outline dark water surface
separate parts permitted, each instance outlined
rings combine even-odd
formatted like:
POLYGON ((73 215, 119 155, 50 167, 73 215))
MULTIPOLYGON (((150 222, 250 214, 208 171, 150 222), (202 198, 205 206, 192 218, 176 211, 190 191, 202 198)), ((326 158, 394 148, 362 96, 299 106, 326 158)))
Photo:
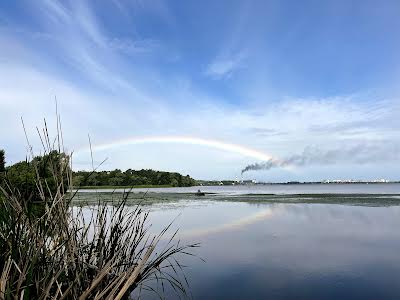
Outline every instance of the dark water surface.
MULTIPOLYGON (((201 246, 195 253, 206 261, 195 258, 185 257, 182 262, 188 265, 186 272, 194 299, 372 299, 400 299, 400 200, 398 196, 393 196, 397 201, 381 204, 382 195, 364 195, 368 200, 367 205, 330 203, 280 203, 257 201, 231 201, 226 197, 219 201, 212 197, 186 200, 182 197, 171 202, 157 202, 149 206, 152 231, 157 232, 177 216, 179 216, 174 226, 181 229, 180 236, 183 242, 201 242, 201 246)), ((176 295, 167 287, 166 295, 168 299, 175 299, 176 295)), ((394 193, 396 186, 390 190, 379 190, 376 194, 394 193)), ((146 295, 141 299, 159 299, 154 295, 146 295)))
MULTIPOLYGON (((252 204, 223 202, 225 203, 192 204, 180 209, 182 214, 178 224, 182 231, 181 236, 187 241, 200 241, 202 246, 196 253, 207 262, 196 259, 184 259, 189 266, 186 271, 191 287, 194 299, 400 299, 400 206, 382 207, 369 207, 332 204, 252 204)), ((152 222, 170 219, 174 214, 174 209, 152 212, 152 222)), ((171 292, 170 299, 176 298, 171 292)))

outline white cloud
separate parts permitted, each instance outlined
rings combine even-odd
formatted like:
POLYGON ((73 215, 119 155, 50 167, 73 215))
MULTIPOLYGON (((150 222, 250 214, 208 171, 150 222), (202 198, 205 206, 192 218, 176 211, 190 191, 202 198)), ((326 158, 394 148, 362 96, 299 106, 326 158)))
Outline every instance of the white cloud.
MULTIPOLYGON (((57 70, 46 67, 56 59, 31 48, 14 34, 1 34, 0 86, 0 106, 7 112, 0 120, 1 147, 5 147, 12 162, 25 158, 25 143, 19 117, 23 116, 30 134, 35 136, 34 126, 39 125, 46 116, 54 125, 54 94, 58 97, 66 141, 71 150, 87 144, 87 133, 91 135, 93 143, 108 143, 125 137, 156 135, 186 135, 219 140, 249 147, 281 157, 300 152, 308 145, 336 148, 346 144, 357 144, 361 140, 370 144, 381 143, 390 140, 394 143, 399 143, 399 100, 365 101, 363 94, 320 99, 292 99, 271 103, 260 100, 261 105, 249 105, 245 108, 225 105, 223 99, 216 99, 197 89, 195 84, 182 74, 180 78, 148 76, 145 70, 126 70, 126 59, 118 55, 117 51, 144 51, 153 47, 152 42, 107 37, 93 16, 85 9, 77 12, 68 10, 57 2, 51 2, 47 20, 41 14, 36 17, 42 20, 46 35, 54 37, 49 41, 59 51, 64 63, 73 68, 73 74, 88 78, 97 84, 94 88, 73 80, 64 71, 64 67, 57 70), (143 81, 151 83, 151 88, 141 85, 143 81)), ((242 167, 254 161, 220 151, 193 146, 164 145, 160 147, 151 145, 125 147, 95 154, 98 160, 108 156, 107 168, 134 168, 149 167, 189 173, 198 178, 233 178, 239 175, 242 167)), ((242 52, 236 55, 220 55, 208 66, 205 74, 215 79, 228 78, 245 65, 246 55, 242 52)), ((81 167, 85 166, 85 157, 77 157, 81 167)), ((395 173, 395 163, 392 168, 387 168, 388 172, 395 173)), ((353 170, 344 168, 343 172, 350 175, 353 170)), ((258 98, 265 99, 265 95, 259 93, 258 98)), ((287 170, 281 170, 281 175, 287 175, 287 170)), ((272 175, 260 174, 266 178, 272 175)))
MULTIPOLYGON (((41 124, 43 117, 47 117, 50 125, 54 123, 54 104, 53 95, 57 94, 63 124, 65 140, 69 149, 76 149, 87 144, 87 134, 90 133, 93 144, 109 143, 130 136, 173 135, 186 135, 219 140, 249 147, 281 157, 300 152, 308 145, 316 145, 326 149, 367 142, 370 146, 379 143, 384 149, 386 141, 391 140, 391 148, 400 143, 395 137, 400 127, 396 118, 392 111, 398 110, 398 102, 394 101, 377 102, 373 107, 366 103, 350 101, 351 97, 313 100, 309 99, 291 100, 262 107, 254 107, 244 110, 239 108, 217 105, 215 99, 204 102, 201 94, 188 87, 193 107, 166 106, 160 101, 153 107, 138 105, 133 101, 125 102, 110 96, 93 93, 73 85, 62 79, 50 77, 33 69, 8 65, 0 69, 0 104, 7 113, 0 121, 2 142, 13 162, 25 157, 25 143, 19 117, 23 116, 30 135, 36 137, 34 126, 41 124), (354 120, 354 126, 358 128, 360 120, 371 120, 379 125, 359 134, 345 135, 335 129, 331 129, 330 125, 351 127, 347 120, 354 120), (259 135, 260 129, 266 129, 270 132, 285 132, 284 135, 259 135), (391 127, 383 126, 391 123, 391 127)), ((95 158, 100 161, 104 158, 110 157, 104 168, 136 168, 149 167, 188 173, 198 178, 234 178, 240 175, 241 168, 254 160, 244 157, 193 145, 149 145, 127 146, 95 153, 95 158)), ((264 179, 270 176, 289 176, 287 170, 275 171, 269 174, 249 174, 264 179)), ((76 156, 77 161, 76 168, 90 167, 90 157, 76 156)), ((343 169, 347 176, 356 170, 343 169)), ((174 98, 174 92, 167 97, 174 98)), ((37 140, 37 149, 41 149, 37 140)))

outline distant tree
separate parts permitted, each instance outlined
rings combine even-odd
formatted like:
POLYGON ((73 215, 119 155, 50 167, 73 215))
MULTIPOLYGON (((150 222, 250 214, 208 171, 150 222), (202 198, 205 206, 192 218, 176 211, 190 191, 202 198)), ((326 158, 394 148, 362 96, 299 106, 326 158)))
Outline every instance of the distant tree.
POLYGON ((72 182, 73 186, 78 187, 84 185, 85 176, 83 175, 76 175, 76 173, 73 177, 73 178, 72 182))
POLYGON ((61 182, 57 181, 63 177, 64 189, 68 189, 68 184, 66 174, 68 171, 68 156, 63 153, 53 151, 48 154, 43 156, 38 156, 29 161, 28 160, 20 162, 6 168, 5 180, 9 186, 18 191, 26 201, 38 201, 43 200, 43 195, 46 199, 50 199, 56 192, 61 182), (38 187, 41 182, 43 189, 43 194, 41 194, 38 187), (40 182, 38 180, 40 177, 40 182))
POLYGON ((0 149, 0 172, 4 172, 5 170, 5 151, 0 149))

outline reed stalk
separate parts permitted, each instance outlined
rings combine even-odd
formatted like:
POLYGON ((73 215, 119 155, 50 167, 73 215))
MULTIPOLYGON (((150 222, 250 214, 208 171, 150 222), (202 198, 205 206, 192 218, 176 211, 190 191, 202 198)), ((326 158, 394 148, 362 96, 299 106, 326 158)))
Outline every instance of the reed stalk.
MULTIPOLYGON (((127 194, 122 196, 117 206, 108 206, 100 201, 93 207, 72 207, 71 202, 76 193, 72 193, 72 172, 71 155, 67 155, 60 161, 54 161, 50 158, 46 165, 51 172, 53 185, 49 184, 48 179, 41 177, 41 172, 35 164, 37 194, 40 200, 33 203, 18 191, 18 186, 13 186, 5 180, 0 188, 0 300, 19 299, 128 299, 134 290, 154 290, 154 283, 162 281, 162 286, 167 283, 175 290, 180 297, 189 297, 188 284, 179 260, 182 255, 191 254, 190 250, 199 244, 181 245, 175 234, 161 247, 160 241, 170 229, 169 225, 157 235, 150 234, 148 222, 149 214, 139 206, 127 208, 127 194), (32 204, 41 206, 41 215, 31 215, 32 204)), ((55 139, 51 141, 46 122, 43 131, 38 131, 45 155, 55 151, 59 154, 64 153, 59 117, 57 117, 57 134, 55 139)))

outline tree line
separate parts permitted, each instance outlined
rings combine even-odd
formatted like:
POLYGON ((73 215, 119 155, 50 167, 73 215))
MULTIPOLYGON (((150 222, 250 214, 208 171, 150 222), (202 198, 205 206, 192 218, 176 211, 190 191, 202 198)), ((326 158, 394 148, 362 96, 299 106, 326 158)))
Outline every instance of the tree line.
POLYGON ((149 169, 135 170, 129 169, 123 172, 119 168, 112 171, 100 171, 96 172, 82 171, 73 172, 73 184, 75 187, 80 186, 130 186, 147 185, 162 186, 185 187, 196 185, 196 181, 188 175, 184 176, 176 172, 171 172, 157 171, 149 169))
MULTIPOLYGON (((53 180, 60 174, 54 174, 59 170, 69 168, 69 157, 65 154, 54 151, 42 156, 37 156, 32 159, 19 162, 10 166, 5 167, 5 151, 0 149, 0 183, 14 187, 18 187, 19 192, 27 199, 35 200, 39 198, 36 179, 39 177, 43 179, 43 185, 47 188, 41 193, 48 194, 54 193, 56 182, 53 180)), ((74 172, 70 170, 72 181, 72 186, 76 188, 83 187, 90 187, 113 186, 113 187, 146 185, 159 186, 186 187, 195 185, 196 181, 188 175, 184 176, 176 172, 169 172, 157 171, 149 169, 135 170, 130 169, 123 171, 117 169, 112 171, 78 171, 74 172)), ((65 182, 65 187, 69 186, 70 182, 65 182)))

